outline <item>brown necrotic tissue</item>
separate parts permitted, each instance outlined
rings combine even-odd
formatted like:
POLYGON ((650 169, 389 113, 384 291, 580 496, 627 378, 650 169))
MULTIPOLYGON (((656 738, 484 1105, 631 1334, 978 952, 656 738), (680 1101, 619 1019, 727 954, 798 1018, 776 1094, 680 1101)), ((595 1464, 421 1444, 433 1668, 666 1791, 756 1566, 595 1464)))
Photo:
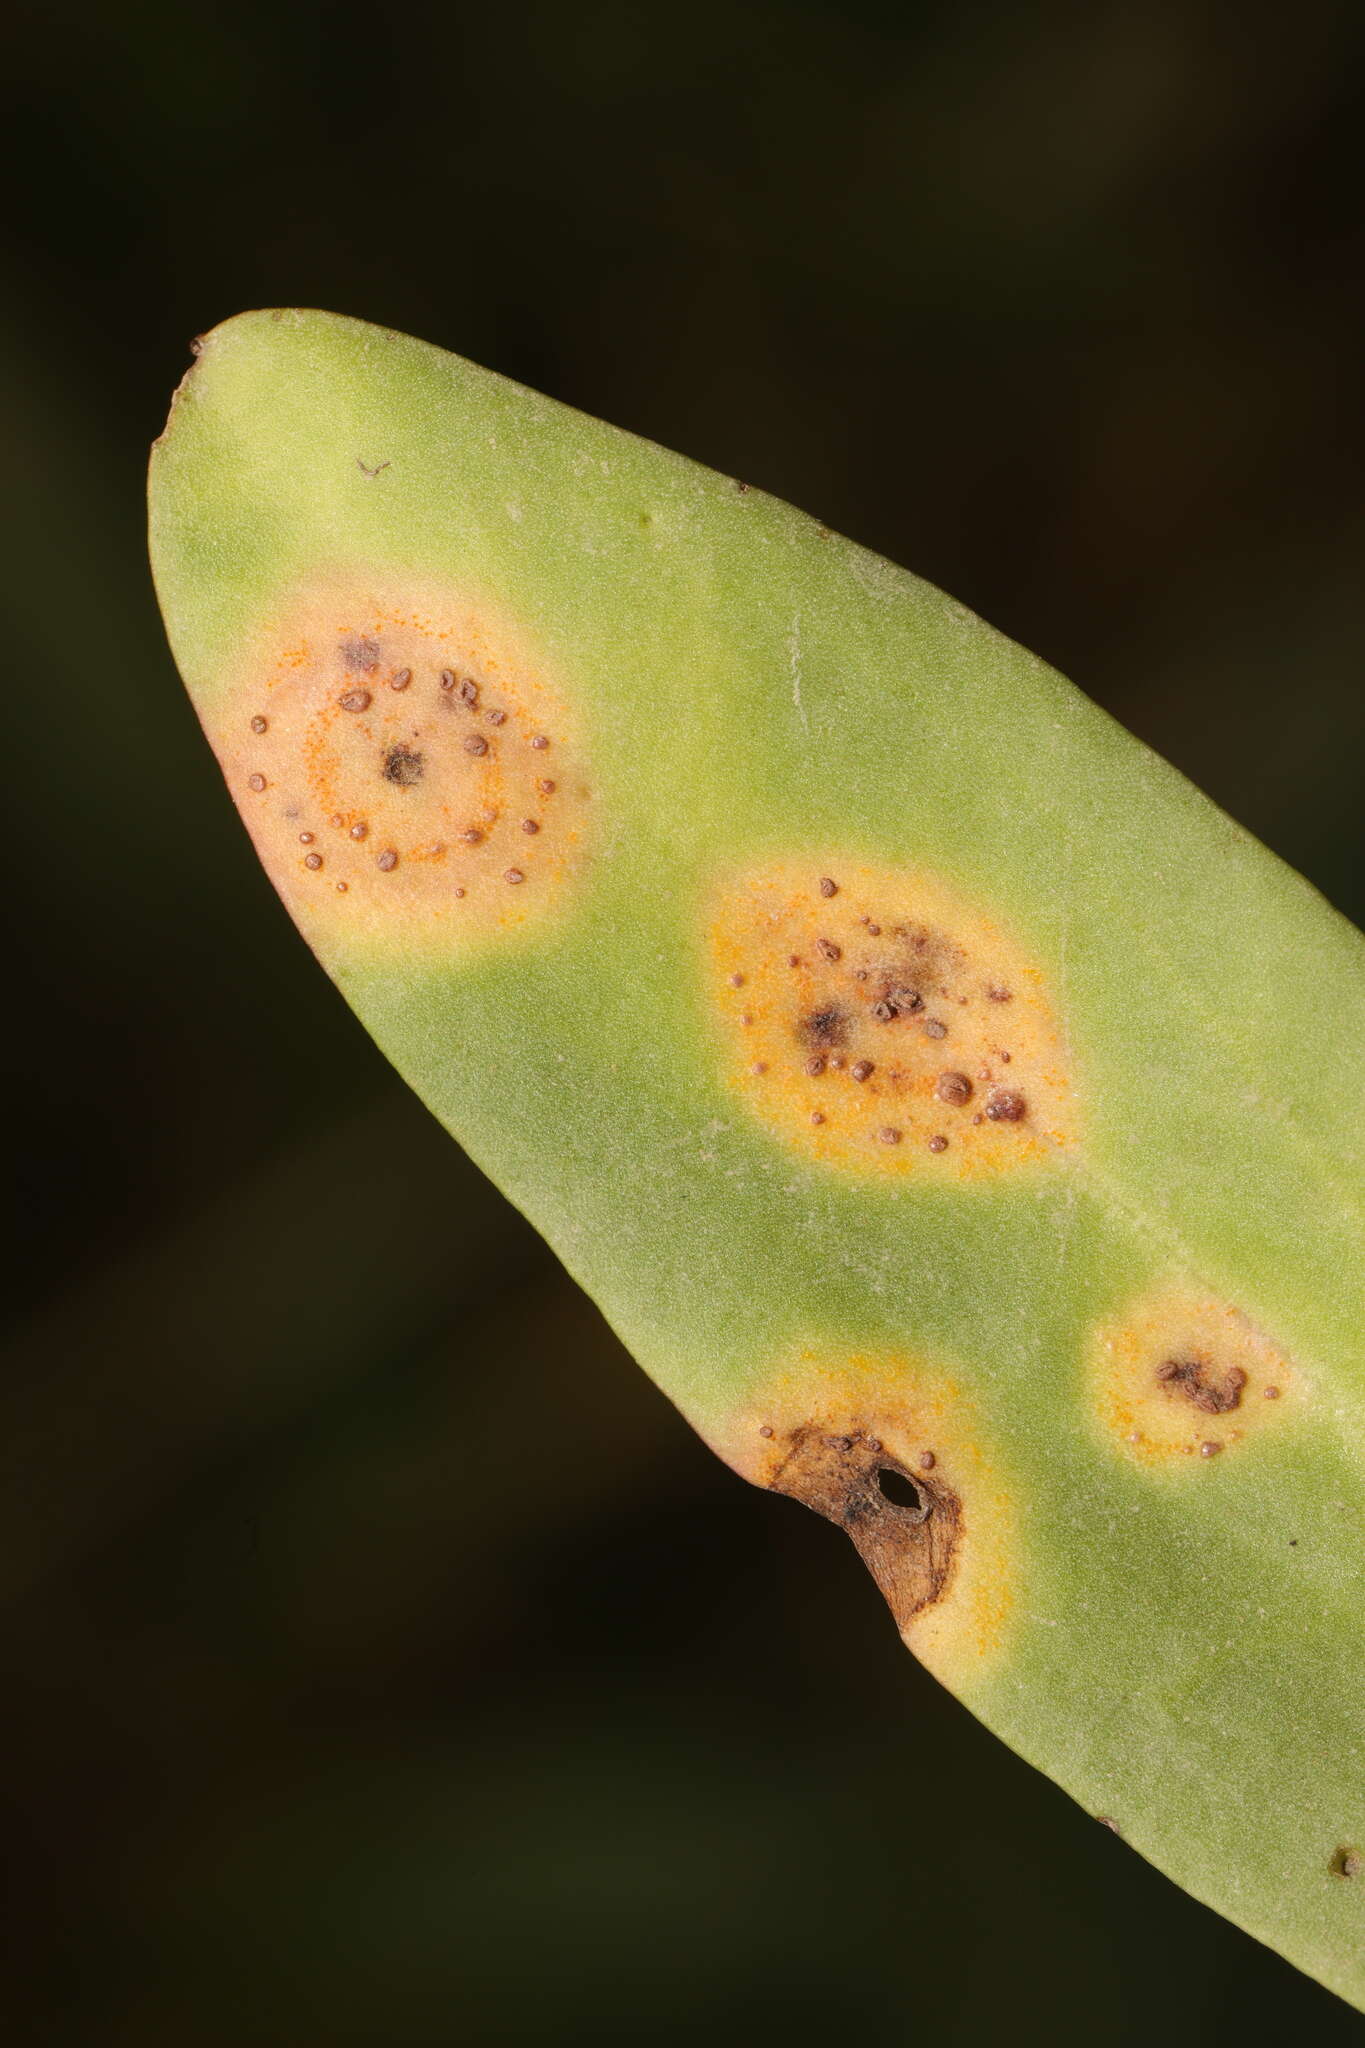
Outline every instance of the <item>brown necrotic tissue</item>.
POLYGON ((1174 1283, 1128 1305, 1097 1329, 1091 1343, 1091 1370, 1097 1416, 1111 1443, 1139 1464, 1200 1470, 1283 1418, 1299 1397, 1298 1378, 1288 1360, 1240 1308, 1193 1284, 1174 1283))

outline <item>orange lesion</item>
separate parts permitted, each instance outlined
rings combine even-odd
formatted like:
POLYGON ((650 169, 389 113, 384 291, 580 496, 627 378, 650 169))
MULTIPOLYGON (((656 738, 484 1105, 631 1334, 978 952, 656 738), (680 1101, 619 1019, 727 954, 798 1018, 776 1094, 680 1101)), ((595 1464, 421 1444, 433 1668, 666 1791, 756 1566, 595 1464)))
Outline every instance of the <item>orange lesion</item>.
POLYGON ((506 622, 456 594, 384 587, 359 577, 324 579, 263 625, 206 719, 211 740, 267 871, 299 924, 322 944, 390 949, 394 944, 455 950, 526 924, 560 901, 584 866, 591 799, 576 727, 561 696, 506 622))
POLYGON ((1128 1307, 1096 1330, 1091 1342, 1091 1373, 1097 1414, 1107 1435, 1127 1455, 1144 1465, 1196 1469, 1217 1463, 1222 1454, 1276 1424, 1302 1397, 1298 1377, 1286 1358, 1242 1310, 1195 1285, 1173 1284, 1128 1307))
POLYGON ((722 1457, 754 1484, 798 1498, 847 1530, 888 1601, 906 1642, 929 1668, 958 1690, 989 1670, 1007 1641, 1017 1573, 1016 1513, 1008 1487, 983 1445, 970 1400, 946 1374, 908 1356, 801 1348, 775 1370, 740 1413, 707 1438, 722 1457))
POLYGON ((1051 1007, 1042 970, 1011 937, 937 879, 920 871, 871 869, 827 854, 775 862, 728 882, 709 907, 707 978, 711 1005, 720 1022, 730 1083, 763 1122, 808 1157, 869 1176, 975 1180, 1042 1163, 1075 1145, 1078 1130, 1067 1052, 1051 1007))

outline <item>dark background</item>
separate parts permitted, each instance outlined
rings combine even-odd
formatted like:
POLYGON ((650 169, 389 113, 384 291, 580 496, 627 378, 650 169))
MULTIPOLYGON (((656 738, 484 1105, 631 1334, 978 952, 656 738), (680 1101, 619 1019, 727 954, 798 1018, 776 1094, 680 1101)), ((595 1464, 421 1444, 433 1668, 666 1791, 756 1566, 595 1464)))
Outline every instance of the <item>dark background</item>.
POLYGON ((6 1840, 18 1854, 4 1994, 14 2040, 182 2048, 344 2043, 881 2041, 1349 2042, 1364 2023, 1176 1890, 982 1732, 906 1658, 852 1550, 814 1517, 743 1487, 691 1438, 529 1232, 406 1095, 298 943, 252 860, 163 647, 143 557, 142 466, 195 332, 248 305, 315 304, 408 329, 780 494, 937 581, 1066 670, 1358 917, 1365 903, 1361 813, 1365 13, 1346 6, 733 4, 331 8, 256 0, 92 9, 48 1, 8 30, 1 137, 11 192, 3 255, 8 754, 3 828, 15 1058, 6 1112, 21 1158, 1 1407, 6 1840))

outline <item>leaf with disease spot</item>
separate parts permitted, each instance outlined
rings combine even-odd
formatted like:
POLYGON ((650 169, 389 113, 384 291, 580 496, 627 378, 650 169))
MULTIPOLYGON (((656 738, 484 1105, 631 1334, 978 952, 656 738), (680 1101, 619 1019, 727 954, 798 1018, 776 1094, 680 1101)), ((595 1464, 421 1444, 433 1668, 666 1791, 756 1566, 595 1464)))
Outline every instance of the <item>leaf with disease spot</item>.
POLYGON ((1348 1997, 1365 2003, 1364 1318, 1362 1311, 1365 959, 1360 938, 1309 887, 1056 675, 935 590, 771 499, 408 338, 316 312, 247 314, 206 338, 152 461, 155 578, 177 659, 262 861, 305 937, 377 1041, 436 1114, 536 1224, 682 1412, 739 1473, 813 1507, 849 1532, 914 1651, 991 1727, 1176 1879, 1348 1997))

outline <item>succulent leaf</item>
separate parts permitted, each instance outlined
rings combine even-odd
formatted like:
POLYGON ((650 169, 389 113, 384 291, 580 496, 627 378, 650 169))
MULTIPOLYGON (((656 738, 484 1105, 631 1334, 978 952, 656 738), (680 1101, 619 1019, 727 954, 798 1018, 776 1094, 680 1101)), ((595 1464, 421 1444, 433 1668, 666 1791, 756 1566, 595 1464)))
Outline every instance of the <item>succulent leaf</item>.
POLYGON ((1171 1876, 1348 1997, 1365 2004, 1365 1710, 1355 1668, 1364 1644, 1365 1316, 1362 1311, 1365 947, 1322 898, 1058 676, 940 593, 782 504, 409 338, 317 312, 249 313, 206 337, 152 461, 152 550, 175 657, 263 862, 305 937, 376 1040, 438 1117, 544 1233, 659 1384, 736 1471, 818 1509, 852 1536, 911 1647, 995 1730, 1171 1876))

